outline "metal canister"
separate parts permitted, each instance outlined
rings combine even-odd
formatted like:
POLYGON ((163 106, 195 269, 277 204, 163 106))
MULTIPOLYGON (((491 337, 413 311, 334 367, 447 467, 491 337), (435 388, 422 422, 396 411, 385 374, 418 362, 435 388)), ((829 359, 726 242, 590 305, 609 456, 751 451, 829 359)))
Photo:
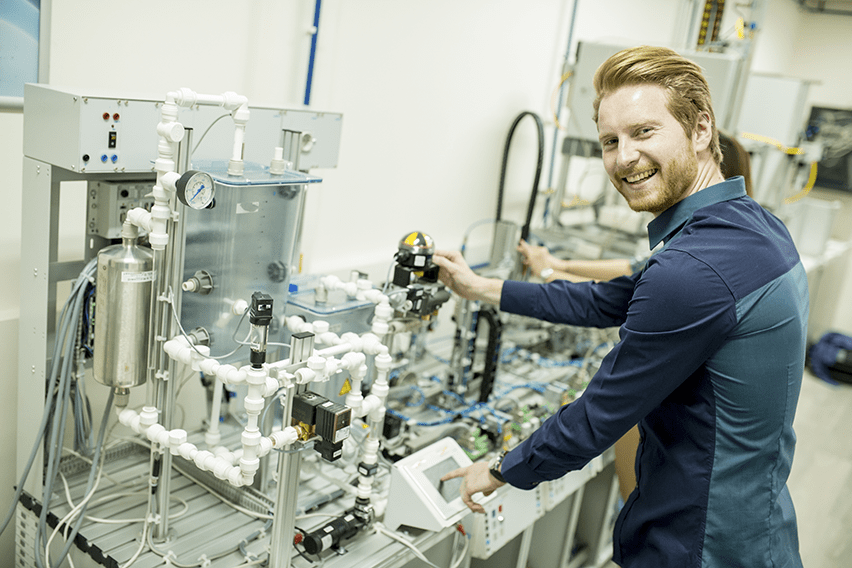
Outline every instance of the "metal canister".
POLYGON ((98 269, 96 283, 95 339, 93 371, 95 379, 106 386, 127 388, 145 384, 147 369, 147 346, 152 285, 155 276, 153 268, 153 252, 136 244, 136 228, 126 223, 122 233, 122 244, 104 248, 98 254, 98 269))

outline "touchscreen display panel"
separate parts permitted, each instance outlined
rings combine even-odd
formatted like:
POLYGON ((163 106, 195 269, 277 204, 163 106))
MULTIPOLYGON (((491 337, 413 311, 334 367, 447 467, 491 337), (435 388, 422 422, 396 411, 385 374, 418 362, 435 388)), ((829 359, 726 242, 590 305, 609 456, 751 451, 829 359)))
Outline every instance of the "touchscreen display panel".
POLYGON ((435 487, 446 502, 450 502, 459 497, 462 478, 461 477, 449 480, 441 483, 440 478, 447 473, 461 467, 459 463, 453 458, 449 457, 424 470, 423 473, 430 483, 435 487))

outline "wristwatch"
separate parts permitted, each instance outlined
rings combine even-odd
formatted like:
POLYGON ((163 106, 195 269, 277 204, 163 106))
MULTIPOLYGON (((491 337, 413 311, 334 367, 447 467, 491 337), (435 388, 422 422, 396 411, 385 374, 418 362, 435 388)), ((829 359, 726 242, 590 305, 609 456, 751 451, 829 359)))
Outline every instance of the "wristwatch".
POLYGON ((544 269, 540 272, 540 276, 544 281, 554 273, 554 269, 549 267, 544 269))
POLYGON ((502 475, 500 469, 502 463, 505 456, 508 452, 506 451, 502 451, 494 457, 491 460, 488 465, 490 474, 501 483, 506 483, 506 481, 502 475))

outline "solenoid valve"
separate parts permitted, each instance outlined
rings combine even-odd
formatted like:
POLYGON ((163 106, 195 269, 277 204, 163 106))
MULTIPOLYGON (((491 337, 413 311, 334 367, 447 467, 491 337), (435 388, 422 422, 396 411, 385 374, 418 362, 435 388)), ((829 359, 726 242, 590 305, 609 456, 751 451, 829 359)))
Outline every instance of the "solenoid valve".
POLYGON ((295 425, 300 425, 312 432, 320 438, 313 447, 327 461, 335 461, 342 456, 343 441, 350 436, 351 408, 338 404, 310 391, 306 391, 295 396, 293 401, 292 418, 295 425))

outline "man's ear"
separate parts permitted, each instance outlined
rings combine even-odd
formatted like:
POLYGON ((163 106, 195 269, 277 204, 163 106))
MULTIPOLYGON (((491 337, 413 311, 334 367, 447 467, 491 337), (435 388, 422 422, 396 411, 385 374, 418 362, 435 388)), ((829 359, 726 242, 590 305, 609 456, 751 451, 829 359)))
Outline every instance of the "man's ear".
POLYGON ((712 123, 710 115, 708 112, 704 111, 699 113, 697 123, 693 133, 693 142, 696 152, 700 152, 708 149, 712 141, 712 123))

